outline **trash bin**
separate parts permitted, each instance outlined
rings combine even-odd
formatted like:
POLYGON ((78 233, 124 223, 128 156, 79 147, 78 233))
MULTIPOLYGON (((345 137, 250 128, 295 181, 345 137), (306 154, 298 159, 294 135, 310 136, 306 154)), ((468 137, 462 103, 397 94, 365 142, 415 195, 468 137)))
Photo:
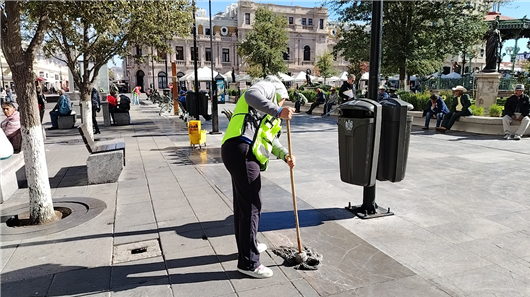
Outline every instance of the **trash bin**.
MULTIPOLYGON (((197 113, 197 100, 199 100, 198 113, 199 116, 202 115, 206 121, 211 120, 211 115, 208 115, 208 98, 206 91, 200 91, 198 97, 200 98, 196 98, 195 92, 189 90, 186 95, 186 108, 190 116, 196 117, 197 113)), ((195 120, 199 120, 198 118, 195 120)))
POLYGON ((339 159, 341 180, 344 182, 361 186, 374 186, 376 178, 379 149, 381 118, 381 106, 378 102, 368 99, 361 99, 346 102, 339 106, 338 128, 339 136, 339 159))
MULTIPOLYGON (((195 94, 194 92, 190 90, 191 91, 187 91, 186 96, 186 109, 188 113, 190 116, 195 118, 198 114, 197 113, 197 107, 195 99, 195 94)), ((199 120, 197 117, 196 120, 199 120)))
POLYGON ((163 95, 166 96, 167 96, 172 99, 172 96, 171 89, 167 88, 169 89, 163 89, 163 95))
POLYGON ((412 110, 413 106, 403 100, 391 98, 383 100, 379 102, 382 106, 382 119, 381 134, 379 158, 377 176, 377 180, 384 181, 398 182, 404 179, 406 169, 412 122, 412 116, 407 114, 408 110, 412 110))

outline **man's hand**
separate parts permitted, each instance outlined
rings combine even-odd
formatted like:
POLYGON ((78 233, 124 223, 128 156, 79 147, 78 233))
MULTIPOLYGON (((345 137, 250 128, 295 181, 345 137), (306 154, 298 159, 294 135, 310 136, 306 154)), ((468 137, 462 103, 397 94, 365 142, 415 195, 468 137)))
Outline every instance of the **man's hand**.
POLYGON ((286 154, 285 159, 288 165, 291 169, 295 167, 296 160, 295 156, 287 155, 286 154))
POLYGON ((517 121, 521 122, 522 121, 524 117, 521 115, 517 118, 517 121))
POLYGON ((511 116, 512 120, 516 120, 516 116, 514 115, 511 116))
POLYGON ((290 120, 291 119, 293 114, 295 110, 294 108, 290 107, 283 107, 279 115, 279 118, 290 120))

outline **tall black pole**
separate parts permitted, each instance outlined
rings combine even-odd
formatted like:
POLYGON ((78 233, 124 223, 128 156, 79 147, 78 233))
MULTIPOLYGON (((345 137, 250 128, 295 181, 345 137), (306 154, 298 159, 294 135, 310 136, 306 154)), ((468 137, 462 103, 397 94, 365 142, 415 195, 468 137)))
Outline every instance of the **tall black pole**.
POLYGON ((214 72, 214 61, 213 36, 212 15, 211 0, 209 0, 209 13, 210 35, 210 46, 211 68, 211 77, 212 75, 211 85, 212 111, 212 129, 211 133, 219 133, 218 116, 218 96, 217 92, 218 88, 213 74, 214 72))
MULTIPOLYGON (((382 29, 383 5, 383 0, 374 0, 372 3, 371 39, 370 56, 369 78, 368 89, 368 98, 377 101, 378 97, 378 90, 381 62, 381 51, 382 29)), ((365 186, 363 190, 363 202, 362 209, 366 211, 369 215, 375 213, 376 209, 375 199, 376 187, 375 182, 373 186, 365 186)))
POLYGON ((156 91, 155 79, 154 66, 154 53, 153 46, 151 47, 152 51, 151 55, 152 61, 152 79, 153 91, 156 91))
POLYGON ((193 52, 194 64, 194 79, 195 77, 194 83, 195 93, 194 91, 195 99, 195 115, 193 115, 197 121, 198 120, 199 120, 200 115, 199 108, 200 104, 199 99, 199 93, 198 70, 197 59, 198 55, 197 50, 197 36, 196 13, 196 4, 195 0, 193 0, 193 44, 194 48, 193 52))

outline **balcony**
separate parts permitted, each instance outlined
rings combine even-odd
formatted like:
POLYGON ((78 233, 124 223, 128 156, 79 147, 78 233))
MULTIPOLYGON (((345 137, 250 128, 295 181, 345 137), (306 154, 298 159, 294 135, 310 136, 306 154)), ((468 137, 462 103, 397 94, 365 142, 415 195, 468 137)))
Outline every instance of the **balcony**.
POLYGON ((313 28, 313 25, 309 26, 310 25, 304 25, 303 24, 302 29, 307 30, 313 30, 314 26, 313 28))

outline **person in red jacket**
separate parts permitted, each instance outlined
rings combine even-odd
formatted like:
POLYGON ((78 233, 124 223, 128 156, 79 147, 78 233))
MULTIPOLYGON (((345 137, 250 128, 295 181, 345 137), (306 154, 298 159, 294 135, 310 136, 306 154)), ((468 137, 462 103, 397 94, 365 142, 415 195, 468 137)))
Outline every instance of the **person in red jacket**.
POLYGON ((109 93, 111 94, 107 96, 107 100, 109 104, 109 112, 111 116, 113 124, 114 123, 115 123, 114 117, 114 113, 117 111, 117 107, 118 103, 116 96, 116 92, 113 90, 109 93))

